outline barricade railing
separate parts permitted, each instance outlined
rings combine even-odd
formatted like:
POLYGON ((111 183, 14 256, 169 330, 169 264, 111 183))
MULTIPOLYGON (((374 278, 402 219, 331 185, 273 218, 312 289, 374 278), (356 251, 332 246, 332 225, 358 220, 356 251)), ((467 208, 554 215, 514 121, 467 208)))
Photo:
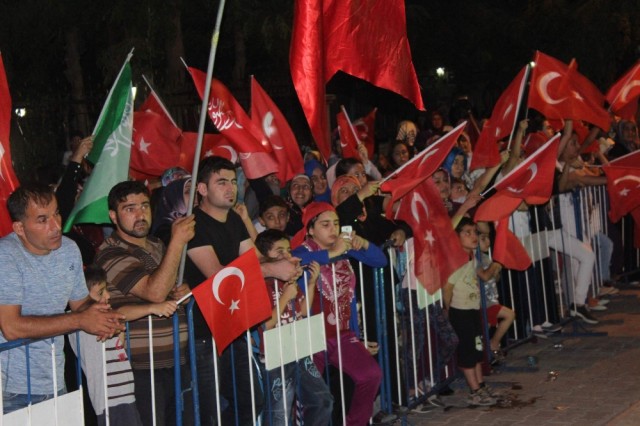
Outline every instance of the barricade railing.
MULTIPOLYGON (((412 274, 414 259, 412 243, 410 239, 402 249, 388 249, 389 266, 374 269, 355 261, 356 287, 353 292, 349 330, 374 356, 379 369, 375 374, 380 380, 376 405, 385 413, 403 415, 441 390, 456 377, 454 353, 456 339, 442 310, 442 291, 429 296, 412 274)), ((234 400, 251 403, 230 408, 230 418, 239 418, 248 409, 256 424, 280 424, 268 414, 273 412, 273 396, 284 390, 298 397, 275 398, 282 406, 284 424, 298 423, 305 409, 304 393, 294 392, 301 384, 299 372, 290 373, 289 367, 293 361, 324 359, 322 374, 333 395, 333 424, 348 424, 349 406, 354 394, 352 380, 339 372, 353 367, 343 345, 354 343, 338 338, 348 330, 341 330, 341 310, 337 309, 337 317, 328 321, 335 329, 336 341, 326 341, 324 317, 310 316, 307 322, 295 321, 282 326, 279 321, 271 332, 258 333, 251 329, 240 338, 241 345, 230 347, 231 351, 246 351, 247 365, 238 365, 232 360, 227 371, 221 368, 214 341, 212 355, 213 377, 204 377, 198 373, 192 311, 194 302, 190 301, 186 308, 189 338, 187 359, 190 373, 190 384, 184 388, 180 368, 175 368, 176 424, 186 424, 182 412, 193 411, 193 424, 225 423, 222 412, 227 403, 222 396, 222 382, 238 393, 247 388, 246 393, 236 395, 234 400), (199 386, 211 386, 215 401, 205 401, 199 393, 199 386), (201 420, 202 407, 214 413, 214 418, 201 420), (183 403, 188 392, 194 404, 183 403), (228 376, 233 378, 229 381, 219 380, 228 376), (325 351, 328 343, 331 356, 325 351), (335 370, 328 365, 335 364, 335 370)), ((525 272, 504 270, 499 286, 500 303, 516 311, 516 321, 507 334, 505 349, 530 341, 537 325, 566 324, 571 303, 582 294, 597 295, 609 275, 610 244, 605 240, 616 228, 607 221, 608 199, 604 187, 580 188, 561 202, 556 195, 547 206, 531 209, 526 218, 535 225, 523 233, 518 230, 516 217, 511 220, 512 227, 531 255, 534 264, 525 272), (588 274, 589 286, 586 293, 576 283, 576 277, 588 275, 570 264, 578 255, 579 244, 596 259, 588 274), (543 214, 548 214, 549 220, 543 221, 543 214), (562 228, 556 221, 562 217, 562 228)), ((621 239, 626 254, 625 273, 638 268, 638 250, 631 247, 628 221, 622 224, 621 239)), ((332 270, 332 282, 318 284, 334 299, 330 302, 337 306, 342 289, 337 288, 335 264, 332 270)), ((174 314, 174 364, 179 367, 180 353, 178 316, 174 314)), ((0 351, 6 351, 31 342, 18 341, 1 344, 0 351)), ((58 416, 60 399, 53 391, 52 408, 58 416)), ((153 349, 150 353, 152 394, 156 392, 153 382, 153 349)), ((108 387, 105 379, 105 406, 108 425, 108 387)), ((331 298, 320 296, 320 311, 331 298)), ((148 321, 150 340, 153 335, 152 321, 148 321)), ((306 297, 307 313, 313 309, 306 297)), ((26 413, 27 419, 34 414, 30 407, 26 413)), ((486 341, 487 357, 492 358, 486 341)), ((3 424, 11 424, 6 415, 3 424)), ((300 286, 306 290, 306 280, 300 286)))

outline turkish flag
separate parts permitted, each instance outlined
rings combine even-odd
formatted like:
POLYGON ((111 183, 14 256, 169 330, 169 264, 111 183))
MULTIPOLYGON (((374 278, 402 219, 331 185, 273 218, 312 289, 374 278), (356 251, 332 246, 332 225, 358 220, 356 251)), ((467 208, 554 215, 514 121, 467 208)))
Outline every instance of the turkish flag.
POLYGON ((259 84, 256 79, 251 77, 251 117, 253 121, 257 126, 261 127, 264 134, 267 138, 273 150, 273 155, 278 165, 278 177, 282 187, 288 181, 298 174, 304 173, 304 164, 300 149, 294 134, 284 116, 269 96, 259 84))
POLYGON ((272 309, 265 282, 255 250, 249 250, 208 279, 207 279, 191 291, 213 335, 219 355, 223 352, 226 347, 248 329, 270 317, 272 309))
POLYGON ((417 278, 431 295, 445 285, 449 276, 457 269, 469 260, 469 256, 463 249, 436 186, 431 179, 426 179, 403 197, 400 201, 395 218, 405 221, 412 228, 414 236, 415 264, 415 273, 417 278))
POLYGON ((129 174, 137 180, 142 180, 161 176, 164 171, 175 166, 181 150, 180 143, 181 130, 173 124, 164 112, 159 113, 149 109, 145 109, 134 113, 133 134, 133 143, 131 151, 130 169, 129 174))
POLYGON ((490 197, 477 208, 474 218, 475 221, 493 221, 501 219, 510 215, 523 200, 530 204, 544 204, 550 197, 552 191, 556 161, 560 138, 559 133, 551 139, 516 167, 494 186, 496 193, 490 197))
POLYGON ((373 108, 367 115, 356 120, 352 123, 356 131, 357 136, 360 141, 364 143, 367 149, 368 155, 369 158, 373 158, 375 145, 375 119, 377 111, 377 108, 373 108))
POLYGON ((10 152, 10 129, 11 125, 12 103, 8 83, 5 72, 2 56, 0 53, 0 237, 4 236, 12 232, 12 222, 7 209, 7 200, 9 195, 20 185, 13 169, 10 152))
POLYGON ((635 121, 638 104, 637 100, 640 96, 640 63, 637 63, 615 83, 611 87, 608 91, 605 97, 610 106, 610 110, 625 120, 635 121))
POLYGON ((325 160, 329 158, 331 151, 328 130, 328 118, 325 103, 325 85, 337 72, 341 71, 369 82, 374 85, 397 93, 413 102, 418 109, 424 110, 424 107, 407 37, 404 0, 370 0, 365 2, 352 0, 295 0, 290 56, 290 66, 293 83, 317 146, 325 160))
POLYGON ((466 125, 465 121, 439 139, 434 143, 421 152, 385 179, 380 188, 384 192, 391 192, 391 200, 388 205, 386 214, 389 218, 393 216, 391 212, 393 207, 393 204, 414 188, 424 180, 431 176, 441 165, 448 154, 456 143, 459 136, 463 131, 466 125))
POLYGON ((359 141, 354 133, 355 130, 349 122, 348 118, 342 110, 336 117, 340 138, 340 143, 342 150, 342 158, 354 158, 361 160, 358 150, 359 141))
POLYGON ((470 170, 493 167, 499 164, 501 160, 497 144, 497 142, 512 135, 516 123, 517 115, 521 102, 526 83, 527 71, 527 67, 524 67, 517 75, 501 95, 494 107, 491 117, 484 126, 476 143, 471 162, 470 170))
POLYGON ((498 221, 496 228, 496 236, 494 246, 493 256, 494 260, 498 262, 508 269, 523 271, 529 268, 532 263, 528 253, 520 241, 508 227, 509 218, 505 217, 498 221))
POLYGON ((609 162, 609 166, 610 165, 629 167, 638 167, 640 164, 640 150, 638 150, 617 158, 609 162))
POLYGON ((640 166, 633 167, 619 166, 614 163, 609 165, 603 166, 603 170, 607 178, 607 185, 610 201, 610 207, 609 216, 612 222, 617 222, 624 216, 636 208, 640 206, 640 166))
POLYGON ((577 64, 573 60, 569 66, 553 58, 538 51, 534 59, 536 64, 532 72, 528 102, 528 107, 535 109, 541 113, 547 118, 556 119, 568 119, 583 120, 593 124, 606 131, 610 128, 610 120, 608 112, 603 108, 604 96, 587 78, 576 71, 577 64))
MULTIPOLYGON (((208 113, 214 125, 234 147, 239 152, 271 152, 271 148, 267 139, 260 128, 252 121, 241 106, 226 87, 218 80, 212 78, 210 95, 208 105, 208 113)), ((204 93, 206 74, 194 68, 188 68, 201 99, 204 93)))

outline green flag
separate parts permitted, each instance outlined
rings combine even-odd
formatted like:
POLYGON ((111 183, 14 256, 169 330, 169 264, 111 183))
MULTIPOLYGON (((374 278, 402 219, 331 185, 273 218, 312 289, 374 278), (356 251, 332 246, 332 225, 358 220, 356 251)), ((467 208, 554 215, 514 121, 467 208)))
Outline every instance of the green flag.
POLYGON ((94 133, 94 146, 88 158, 95 165, 91 174, 87 181, 79 198, 63 228, 63 232, 68 232, 75 223, 90 223, 99 224, 110 223, 107 200, 109 191, 115 184, 127 180, 129 167, 132 139, 133 117, 133 107, 131 70, 129 62, 131 54, 129 54, 109 94, 99 118, 94 133))

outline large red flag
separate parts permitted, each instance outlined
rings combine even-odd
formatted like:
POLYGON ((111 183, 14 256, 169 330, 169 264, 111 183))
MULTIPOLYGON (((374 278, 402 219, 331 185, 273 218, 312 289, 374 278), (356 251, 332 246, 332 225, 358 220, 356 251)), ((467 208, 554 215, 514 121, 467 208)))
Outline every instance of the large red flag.
POLYGON ((615 83, 611 86, 606 95, 606 99, 610 105, 609 109, 625 120, 635 121, 638 104, 637 100, 640 96, 640 63, 637 63, 615 83))
MULTIPOLYGON (((199 160, 214 155, 226 158, 235 164, 238 160, 238 156, 237 152, 221 134, 204 134, 202 144, 199 160)), ((183 132, 180 137, 180 156, 177 165, 192 173, 194 160, 198 134, 194 132, 183 132)))
MULTIPOLYGON (((210 97, 208 104, 208 109, 209 115, 215 126, 236 149, 239 152, 244 152, 248 153, 261 151, 264 152, 271 152, 271 148, 267 139, 260 128, 252 121, 241 106, 226 87, 218 80, 212 78, 210 97)), ((189 67, 190 72, 196 88, 201 98, 204 92, 206 76, 202 71, 189 67)))
POLYGON ((340 143, 342 150, 342 158, 355 158, 360 160, 360 155, 358 151, 358 145, 360 142, 354 133, 355 129, 352 130, 353 125, 349 123, 349 119, 345 113, 342 111, 337 114, 336 118, 340 137, 340 143))
POLYGON ((391 192, 391 200, 388 204, 387 213, 387 217, 392 217, 392 212, 393 204, 414 188, 424 180, 431 176, 441 165, 448 154, 456 143, 459 136, 466 126, 466 122, 465 121, 443 136, 385 179, 380 188, 384 192, 391 192))
POLYGON ((255 250, 249 250, 215 274, 193 289, 192 293, 213 335, 219 355, 223 352, 226 347, 248 329, 271 316, 271 305, 265 282, 255 250))
POLYGON ((415 264, 415 273, 417 278, 431 295, 445 285, 449 276, 457 269, 470 259, 464 251, 457 236, 437 188, 431 179, 426 179, 402 198, 396 213, 396 218, 404 221, 412 228, 414 236, 415 264))
POLYGON ((302 156, 294 134, 284 116, 269 96, 259 84, 256 79, 252 77, 251 82, 251 117, 255 124, 260 127, 269 141, 273 150, 273 154, 278 164, 278 176, 282 186, 296 175, 304 172, 304 165, 302 156))
POLYGON ((608 112, 603 108, 604 96, 586 77, 577 72, 575 60, 568 66, 554 58, 536 51, 535 64, 532 73, 528 102, 528 107, 535 109, 548 118, 555 119, 568 119, 583 120, 593 124, 606 131, 610 128, 610 120, 608 112))
POLYGON ((475 221, 493 221, 501 219, 510 215, 523 200, 530 204, 543 204, 551 197, 557 155, 560 139, 559 133, 551 139, 516 167, 494 186, 496 193, 490 197, 478 207, 474 217, 475 221))
POLYGON ((413 102, 419 110, 424 107, 412 59, 406 32, 405 6, 403 0, 370 0, 365 2, 353 0, 295 0, 294 19, 290 56, 290 68, 294 85, 317 146, 324 158, 328 159, 331 152, 328 131, 328 118, 325 105, 325 85, 339 70, 399 94, 413 102))
POLYGON ((508 269, 524 271, 530 267, 532 263, 528 253, 522 244, 509 228, 508 225, 509 217, 504 217, 497 222, 496 233, 493 255, 494 260, 498 262, 508 269))
POLYGON ((495 105, 490 118, 484 126, 476 143, 471 162, 470 169, 486 168, 495 166, 499 164, 501 159, 498 149, 497 142, 511 135, 515 126, 518 112, 526 83, 527 71, 528 67, 524 67, 517 75, 501 95, 495 105))
POLYGON ((6 205, 7 198, 19 185, 18 180, 16 176, 12 165, 10 151, 10 143, 11 107, 11 98, 1 53, 0 55, 0 236, 4 236, 12 232, 12 221, 9 215, 6 205))
POLYGON ((631 211, 640 206, 640 163, 633 167, 620 166, 615 163, 602 167, 607 179, 607 187, 610 199, 610 207, 609 216, 612 222, 616 222, 631 211))

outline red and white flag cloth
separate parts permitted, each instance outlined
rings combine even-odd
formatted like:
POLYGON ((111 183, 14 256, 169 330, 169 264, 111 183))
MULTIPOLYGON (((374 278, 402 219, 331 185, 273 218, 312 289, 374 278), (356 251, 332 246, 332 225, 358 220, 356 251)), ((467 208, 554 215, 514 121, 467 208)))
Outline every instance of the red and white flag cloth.
POLYGON ((458 140, 459 135, 463 132, 467 122, 463 122, 455 128, 443 136, 389 176, 382 183, 380 189, 384 192, 391 192, 391 200, 388 204, 386 215, 389 218, 393 217, 392 210, 394 203, 397 201, 423 181, 432 175, 442 164, 444 160, 458 140))
POLYGON ((369 82, 374 85, 397 93, 411 101, 419 109, 424 109, 420 88, 412 61, 406 30, 405 4, 403 0, 370 0, 365 2, 357 0, 295 0, 290 57, 290 67, 294 86, 317 146, 326 161, 331 153, 328 129, 328 118, 325 102, 325 85, 337 72, 341 71, 369 82))
POLYGON ((609 109, 623 119, 628 120, 635 121, 636 114, 638 107, 638 99, 640 96, 640 63, 637 63, 618 80, 611 87, 607 92, 606 99, 609 104, 609 109))
POLYGON ((509 217, 504 217, 497 222, 496 227, 496 234, 493 253, 493 259, 508 269, 523 271, 529 268, 532 263, 528 253, 520 241, 508 227, 509 217))
POLYGON ((406 222, 412 228, 414 236, 415 264, 415 275, 429 293, 433 294, 445 285, 449 276, 470 259, 464 251, 440 196, 439 191, 431 179, 426 179, 410 191, 401 199, 395 217, 406 222))
POLYGON ((340 143, 342 150, 342 158, 354 158, 361 160, 358 150, 359 141, 354 133, 355 128, 352 130, 353 125, 349 121, 347 115, 341 110, 336 117, 340 139, 340 143))
POLYGON ((640 206, 640 164, 636 163, 636 167, 621 166, 615 163, 612 163, 602 167, 607 179, 607 188, 610 200, 610 207, 609 216, 612 222, 617 222, 624 216, 640 206))
POLYGON ((278 164, 278 177, 282 187, 288 181, 297 175, 304 172, 304 164, 300 149, 294 134, 284 116, 273 101, 259 84, 253 76, 251 79, 251 117, 254 123, 261 128, 264 134, 270 143, 273 150, 273 156, 278 164))
POLYGON ((355 129, 358 139, 367 146, 368 158, 374 158, 375 138, 375 119, 377 111, 377 108, 373 108, 367 115, 356 120, 352 123, 355 129))
POLYGON ((640 150, 635 151, 610 161, 609 164, 610 165, 629 167, 636 167, 640 166, 640 150))
POLYGON ((543 204, 551 197, 558 149, 561 135, 557 134, 515 168, 494 186, 496 193, 478 206, 474 217, 474 221, 496 221, 508 216, 514 211, 521 202, 525 201, 529 204, 543 204))
MULTIPOLYGON (((271 152, 271 146, 260 128, 251 120, 242 107, 226 87, 218 79, 212 79, 208 108, 209 115, 214 125, 234 147, 239 152, 249 153, 261 151, 266 152, 271 152)), ((191 74, 195 86, 201 98, 204 92, 206 78, 206 74, 190 66, 188 69, 191 74)))
POLYGON ((255 250, 249 250, 208 279, 207 279, 191 291, 212 333, 219 356, 227 346, 247 330, 271 316, 271 305, 266 285, 255 250))
POLYGON ((471 162, 470 170, 493 167, 499 164, 501 160, 497 142, 512 135, 516 124, 517 115, 520 107, 526 83, 528 66, 525 66, 517 75, 501 95, 495 105, 490 118, 484 126, 476 143, 471 162))
POLYGON ((532 71, 528 102, 528 106, 542 113, 546 118, 555 119, 566 119, 583 120, 593 124, 606 131, 610 128, 610 119, 609 114, 604 108, 604 97, 597 87, 585 77, 576 71, 577 65, 574 59, 569 66, 554 58, 537 51, 534 60, 536 64, 532 71))
POLYGON ((12 222, 7 209, 7 200, 9 195, 20 185, 14 171, 11 159, 10 138, 11 116, 12 112, 11 108, 12 104, 10 93, 3 62, 2 56, 0 53, 0 237, 4 236, 12 232, 12 222))

